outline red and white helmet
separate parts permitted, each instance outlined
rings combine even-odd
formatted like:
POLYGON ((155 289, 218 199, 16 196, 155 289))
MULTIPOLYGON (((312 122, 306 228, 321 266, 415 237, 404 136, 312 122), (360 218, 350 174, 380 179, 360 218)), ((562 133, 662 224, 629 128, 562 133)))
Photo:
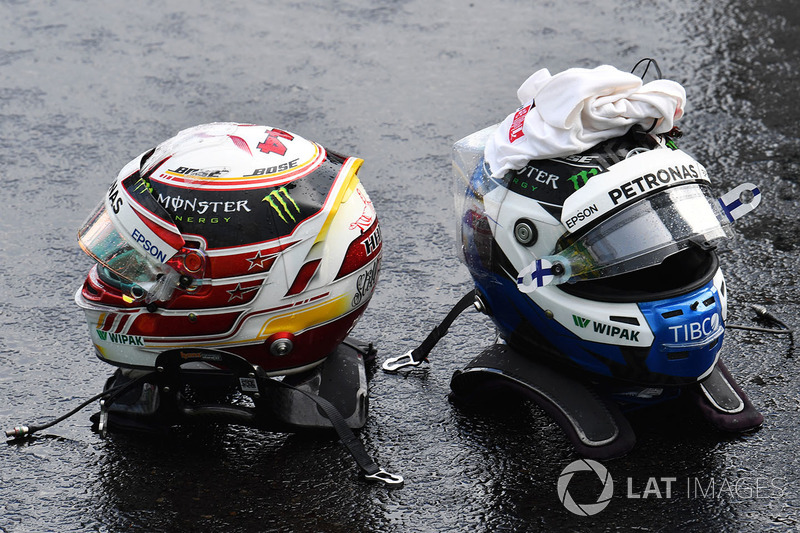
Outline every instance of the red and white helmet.
POLYGON ((105 197, 77 233, 82 249, 97 261, 75 296, 76 303, 85 311, 93 344, 101 360, 123 367, 152 368, 157 354, 170 349, 210 348, 233 352, 274 375, 298 372, 318 364, 345 338, 365 309, 377 281, 382 251, 381 235, 376 213, 356 174, 363 160, 337 154, 297 135, 268 126, 216 123, 189 128, 128 163, 114 180, 105 197))

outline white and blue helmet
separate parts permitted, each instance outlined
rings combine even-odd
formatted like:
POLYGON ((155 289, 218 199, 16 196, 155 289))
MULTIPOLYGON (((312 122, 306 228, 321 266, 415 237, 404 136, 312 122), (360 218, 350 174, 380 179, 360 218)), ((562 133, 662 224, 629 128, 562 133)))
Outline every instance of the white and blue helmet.
POLYGON ((528 161, 523 167, 494 174, 484 157, 484 145, 497 129, 495 125, 465 138, 455 144, 454 169, 460 185, 457 201, 461 255, 473 278, 480 298, 505 341, 521 353, 546 357, 595 374, 638 384, 679 385, 696 382, 709 375, 718 359, 725 329, 727 292, 715 249, 718 242, 730 236, 730 224, 760 203, 759 188, 745 183, 719 199, 711 195, 709 177, 703 165, 675 145, 675 134, 654 134, 635 127, 623 135, 599 143, 579 154, 528 161))

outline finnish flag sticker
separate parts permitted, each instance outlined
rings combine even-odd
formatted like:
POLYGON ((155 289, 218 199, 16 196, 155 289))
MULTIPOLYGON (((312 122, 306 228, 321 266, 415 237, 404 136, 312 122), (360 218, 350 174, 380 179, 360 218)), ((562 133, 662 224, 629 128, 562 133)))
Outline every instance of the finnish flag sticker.
POLYGON ((521 292, 528 293, 532 292, 539 288, 549 284, 553 281, 554 276, 552 270, 552 263, 545 259, 537 259, 530 264, 519 273, 517 279, 518 288, 521 292))
POLYGON ((758 187, 751 183, 743 183, 720 197, 718 201, 723 211, 731 223, 745 215, 757 207, 761 200, 761 193, 758 187))

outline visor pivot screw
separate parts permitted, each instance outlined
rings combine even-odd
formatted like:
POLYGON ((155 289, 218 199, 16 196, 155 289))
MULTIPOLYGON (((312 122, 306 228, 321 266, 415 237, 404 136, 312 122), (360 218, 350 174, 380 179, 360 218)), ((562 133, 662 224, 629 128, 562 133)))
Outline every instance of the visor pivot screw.
POLYGON ((270 352, 272 355, 280 357, 288 355, 291 351, 293 347, 293 344, 291 340, 287 338, 276 339, 271 345, 270 348, 270 352))
POLYGON ((158 307, 155 303, 151 302, 152 303, 148 303, 146 306, 147 311, 151 313, 155 313, 158 309, 158 307))
POLYGON ((188 316, 189 321, 192 322, 196 322, 197 320, 197 315, 194 313, 190 313, 188 316))
POLYGON ((538 233, 534 225, 531 221, 524 219, 520 219, 515 223, 514 230, 514 234, 517 241, 524 246, 531 246, 535 244, 538 238, 538 233))
POLYGON ((551 273, 555 276, 560 276, 564 275, 565 272, 565 268, 563 264, 557 262, 552 264, 551 269, 551 273))

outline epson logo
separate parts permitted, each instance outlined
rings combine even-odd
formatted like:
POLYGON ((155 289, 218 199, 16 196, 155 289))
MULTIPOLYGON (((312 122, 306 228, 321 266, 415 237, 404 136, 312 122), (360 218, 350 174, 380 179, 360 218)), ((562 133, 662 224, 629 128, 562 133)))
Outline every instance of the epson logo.
POLYGON ((140 244, 145 251, 159 261, 163 263, 167 261, 167 257, 166 253, 162 251, 153 243, 142 234, 138 229, 134 229, 131 236, 140 244))
POLYGON ((570 229, 578 223, 588 219, 600 211, 595 203, 586 207, 582 210, 578 212, 567 220, 566 223, 567 228, 570 229))

